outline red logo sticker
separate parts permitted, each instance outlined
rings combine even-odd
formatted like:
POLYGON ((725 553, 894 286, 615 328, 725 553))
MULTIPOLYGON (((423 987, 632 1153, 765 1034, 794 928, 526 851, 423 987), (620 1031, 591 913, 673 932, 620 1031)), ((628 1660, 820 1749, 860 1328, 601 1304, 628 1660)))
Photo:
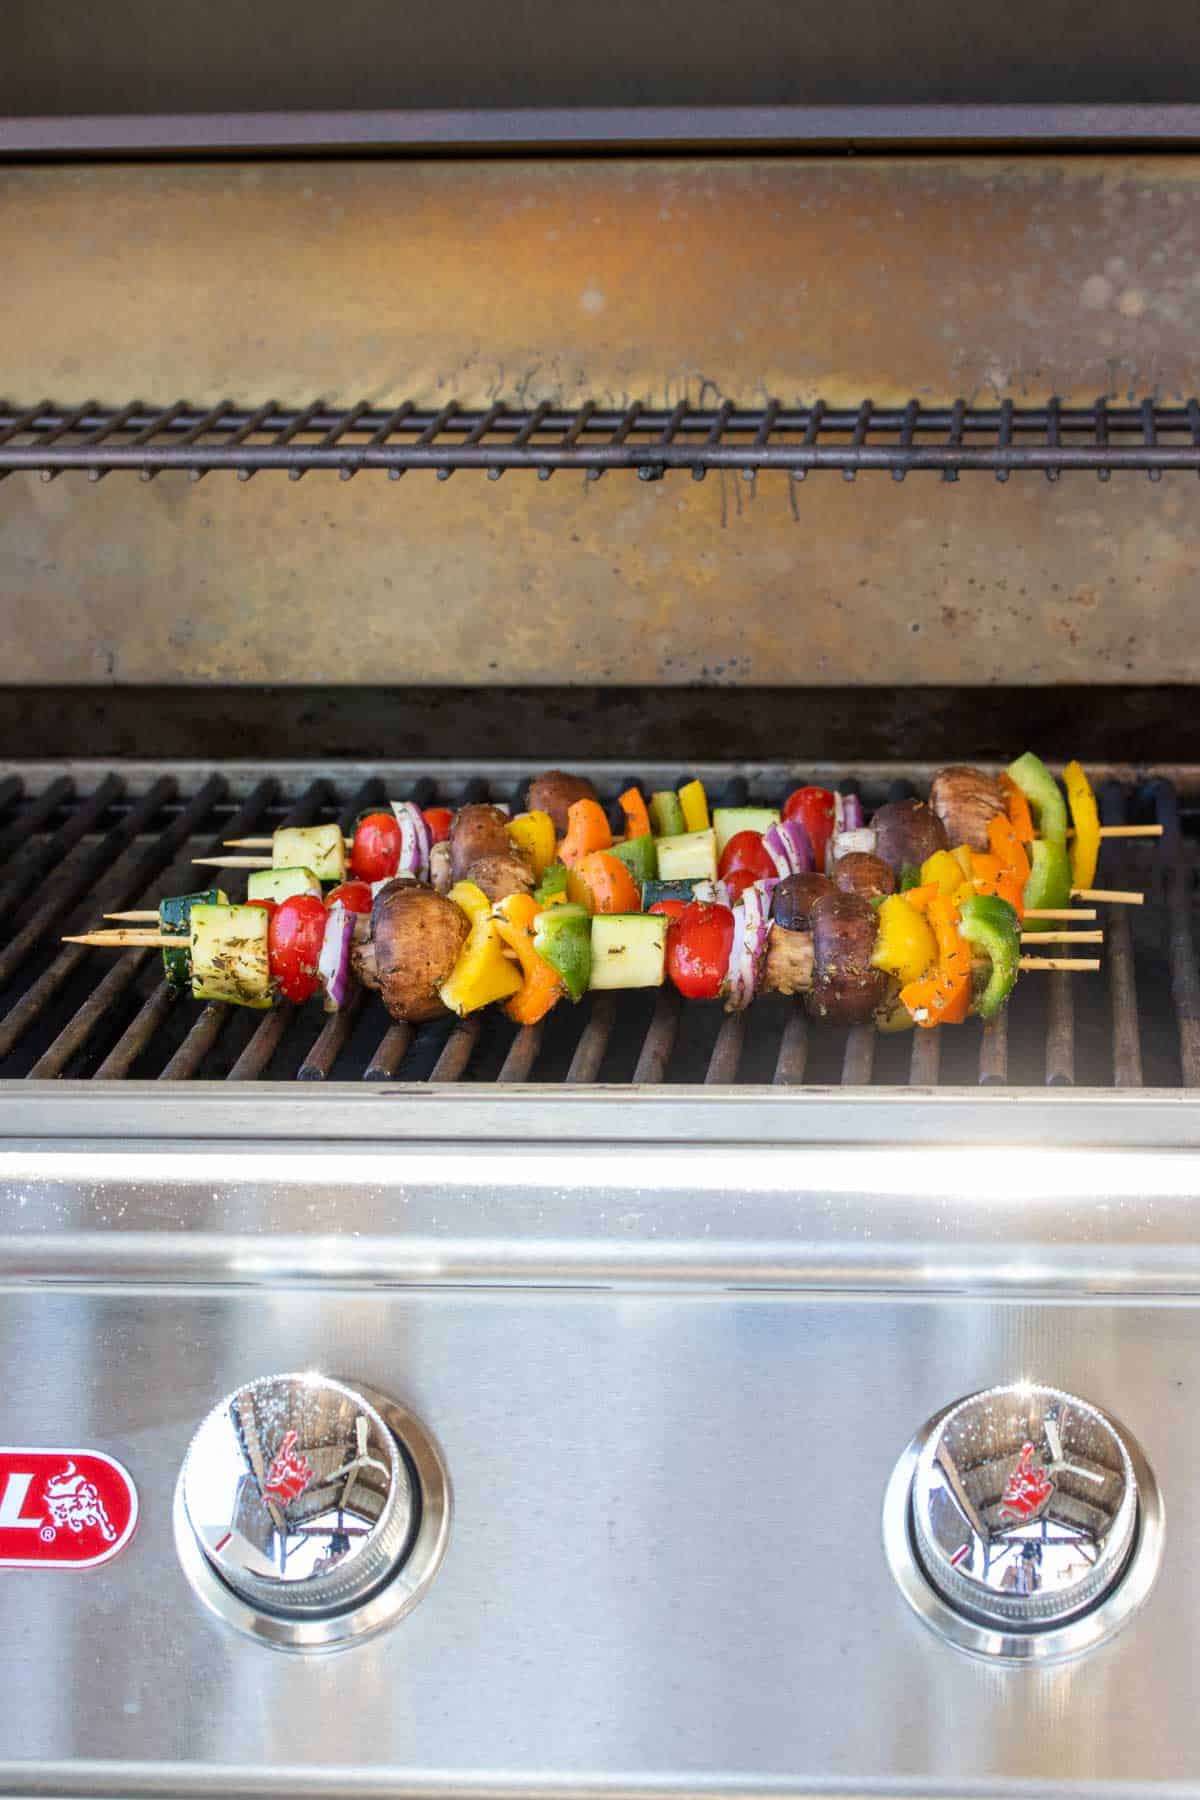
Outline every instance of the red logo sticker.
POLYGON ((0 1567, 93 1567, 108 1561, 123 1549, 135 1530, 138 1511, 137 1491, 127 1471, 111 1457, 98 1451, 2 1447, 0 1451, 0 1567))

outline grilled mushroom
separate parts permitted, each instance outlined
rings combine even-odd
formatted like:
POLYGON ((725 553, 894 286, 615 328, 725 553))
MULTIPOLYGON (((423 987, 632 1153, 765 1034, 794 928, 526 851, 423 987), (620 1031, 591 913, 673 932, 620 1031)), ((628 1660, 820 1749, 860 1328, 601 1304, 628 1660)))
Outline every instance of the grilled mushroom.
POLYGON ((351 958, 355 973, 364 986, 378 989, 392 1018, 417 1024, 438 1017, 445 1011, 438 991, 452 971, 468 933, 468 920, 459 907, 427 886, 408 880, 393 880, 375 896, 370 918, 357 920, 351 958))
POLYGON ((847 893, 858 894, 869 900, 885 898, 895 892, 896 878, 890 866, 878 856, 862 852, 851 852, 838 860, 834 867, 833 882, 837 889, 847 893))
POLYGON ((515 894, 532 892, 534 882, 529 865, 510 848, 505 855, 486 855, 471 865, 466 878, 480 887, 490 901, 494 903, 515 894))
POLYGON ((471 803, 460 809, 454 818, 449 837, 453 878, 457 881, 466 877, 472 865, 486 857, 509 856, 512 844, 507 832, 508 818, 499 808, 485 803, 471 803))
POLYGON ((549 814, 559 835, 564 835, 568 829, 570 805, 581 799, 594 799, 598 797, 592 783, 585 778, 554 770, 537 777, 529 785, 527 801, 528 811, 540 810, 549 814))
POLYGON ((1004 798, 998 783, 981 770, 966 765, 953 765, 938 771, 931 782, 929 804, 942 821, 950 845, 966 844, 975 851, 985 852, 989 849, 987 827, 992 818, 1004 815, 1006 808, 1004 798))
POLYGON ((820 899, 812 909, 813 976, 809 1008, 815 1015, 833 1022, 850 1024, 868 1022, 888 995, 888 977, 870 964, 876 936, 876 913, 869 901, 857 894, 838 892, 820 899))
POLYGON ((811 910, 818 899, 836 891, 834 883, 827 876, 813 872, 792 874, 779 881, 772 894, 771 916, 775 924, 789 931, 809 931, 811 926, 811 910))
POLYGON ((908 799, 886 803, 875 813, 871 822, 876 834, 876 853, 898 877, 906 867, 920 867, 934 852, 949 848, 945 827, 936 813, 923 801, 908 799))
POLYGON ((813 936, 808 930, 789 929, 772 922, 769 932, 762 984, 764 990, 790 995, 809 991, 812 985, 814 959, 813 936))
POLYGON ((453 884, 453 871, 452 854, 448 840, 443 840, 432 847, 429 860, 429 873, 430 883, 439 894, 447 894, 453 884))

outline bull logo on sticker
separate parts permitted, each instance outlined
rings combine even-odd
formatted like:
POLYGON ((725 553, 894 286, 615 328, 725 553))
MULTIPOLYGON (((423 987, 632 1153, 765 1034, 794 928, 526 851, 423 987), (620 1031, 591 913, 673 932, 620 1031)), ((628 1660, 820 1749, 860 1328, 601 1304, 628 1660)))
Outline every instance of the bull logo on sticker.
POLYGON ((85 1568, 104 1563, 120 1552, 131 1537, 137 1521, 138 1503, 136 1489, 126 1470, 103 1452, 81 1450, 0 1448, 0 1568, 57 1567, 85 1568))

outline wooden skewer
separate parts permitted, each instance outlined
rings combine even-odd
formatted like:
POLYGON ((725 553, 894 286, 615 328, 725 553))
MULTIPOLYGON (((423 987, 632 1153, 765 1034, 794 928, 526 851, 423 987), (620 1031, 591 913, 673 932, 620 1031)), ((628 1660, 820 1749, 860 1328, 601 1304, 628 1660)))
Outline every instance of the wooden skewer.
MULTIPOLYGON (((249 837, 236 840, 224 840, 224 847, 238 849, 273 849, 273 837, 249 837)), ((344 837, 343 841, 347 848, 352 846, 353 840, 348 837, 344 837)))
POLYGON ((157 922, 159 918, 158 910, 144 909, 135 909, 130 911, 107 913, 103 915, 105 919, 127 922, 157 922))
POLYGON ((1101 943, 1105 940, 1103 930, 1073 932, 1051 930, 1043 932, 1029 932, 1021 934, 1020 942, 1032 944, 1062 943, 1091 944, 1101 943))
POLYGON ((1145 825, 1117 825, 1100 828, 1099 834, 1102 839, 1119 838, 1153 838, 1162 837, 1164 828, 1161 824, 1149 824, 1145 825))
POLYGON ((1090 889, 1071 889, 1071 897, 1090 901, 1111 904, 1143 905, 1144 901, 1144 893, 1132 890, 1102 890, 1090 889))
POLYGON ((1051 957, 1047 958, 1021 957, 1018 967, 1023 972, 1051 972, 1055 971, 1072 972, 1099 971, 1102 965, 1100 959, 1068 958, 1051 957))
POLYGON ((1053 921, 1075 921, 1080 922, 1095 921, 1098 916, 1094 908, 1050 908, 1046 909, 1029 909, 1024 912, 1025 919, 1037 919, 1053 921))
POLYGON ((90 947, 118 948, 141 947, 175 947, 187 949, 190 943, 189 937, 167 935, 157 931, 141 930, 134 928, 119 928, 110 931, 100 930, 81 935, 64 937, 62 942, 86 945, 90 947))
POLYGON ((227 868, 269 869, 274 866, 271 857, 237 856, 205 856, 191 859, 194 864, 227 868))

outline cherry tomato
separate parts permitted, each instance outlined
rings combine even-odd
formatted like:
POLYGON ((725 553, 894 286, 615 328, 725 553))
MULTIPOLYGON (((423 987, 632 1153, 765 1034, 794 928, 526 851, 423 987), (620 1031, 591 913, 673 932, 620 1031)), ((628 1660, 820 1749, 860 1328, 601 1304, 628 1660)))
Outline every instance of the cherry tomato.
POLYGON ((339 901, 350 911, 357 914, 370 914, 372 907, 372 897, 370 884, 360 880, 352 880, 342 883, 330 890, 325 899, 326 906, 330 908, 339 901))
POLYGON ((673 919, 679 917, 684 911, 688 903, 680 899, 667 898, 655 902, 647 911, 651 914, 663 915, 673 919))
POLYGON ((423 817, 430 831, 433 843, 440 843, 448 839, 454 816, 452 810, 442 807, 433 807, 423 810, 423 817))
MULTIPOLYGON (((732 902, 739 901, 746 888, 754 884, 758 877, 753 870, 745 867, 738 867, 730 870, 723 878, 724 884, 732 902)), ((776 873, 773 867, 772 874, 776 873)))
POLYGON ((775 877, 778 872, 772 859, 764 847, 761 833, 748 830, 736 834, 728 841, 721 856, 718 871, 720 879, 726 880, 731 871, 743 869, 749 871, 754 879, 775 877))
POLYGON ((825 867, 826 849, 834 828, 835 818, 835 797, 833 793, 817 786, 804 786, 794 791, 786 800, 782 813, 783 820, 796 820, 804 826, 812 846, 816 867, 819 871, 825 867))
POLYGON ((392 812, 377 811, 365 815, 359 821, 354 834, 350 860, 353 875, 369 883, 389 878, 397 873, 401 846, 401 829, 392 812))
POLYGON ((300 1005, 314 993, 319 983, 318 966, 327 920, 325 902, 314 895, 294 895, 280 903, 270 918, 268 942, 270 975, 284 998, 300 1005))
POLYGON ((734 918, 731 909, 722 905, 692 901, 668 927, 666 951, 667 972, 677 989, 686 997, 696 999, 717 998, 727 970, 734 934, 734 918))
POLYGON ((265 898, 248 899, 244 904, 264 910, 268 913, 269 919, 274 913, 278 903, 273 900, 265 898))

